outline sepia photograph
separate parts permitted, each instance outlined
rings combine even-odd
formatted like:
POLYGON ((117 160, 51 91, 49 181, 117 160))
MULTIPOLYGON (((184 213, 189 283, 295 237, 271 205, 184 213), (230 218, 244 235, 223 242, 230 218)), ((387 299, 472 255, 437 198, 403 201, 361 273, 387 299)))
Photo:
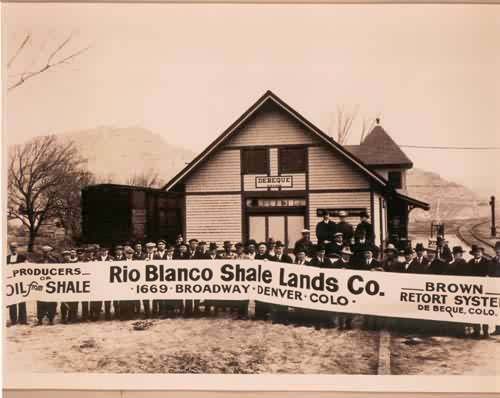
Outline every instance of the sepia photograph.
MULTIPOLYGON (((494 379, 500 375, 500 238, 498 229, 500 93, 499 5, 435 4, 249 4, 59 3, 6 3, 2 4, 3 138, 4 245, 3 288, 3 361, 5 386, 32 387, 45 376, 67 383, 88 375, 165 376, 164 384, 176 375, 258 375, 262 377, 340 376, 413 376, 421 391, 433 391, 424 376, 485 376, 482 388, 498 390, 494 379)), ((460 389, 449 380, 440 389, 460 389)))

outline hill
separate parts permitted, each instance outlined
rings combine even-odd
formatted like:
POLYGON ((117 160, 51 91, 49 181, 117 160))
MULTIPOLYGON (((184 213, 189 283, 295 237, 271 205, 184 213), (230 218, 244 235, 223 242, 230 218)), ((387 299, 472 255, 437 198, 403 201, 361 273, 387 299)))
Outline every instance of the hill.
POLYGON ((408 171, 407 176, 407 191, 410 196, 423 200, 431 205, 431 210, 427 212, 420 210, 415 210, 410 213, 410 218, 412 221, 438 219, 446 220, 475 218, 487 216, 489 211, 488 199, 478 195, 470 189, 460 184, 446 180, 436 173, 415 168, 408 171))
POLYGON ((96 175, 98 181, 124 184, 129 182, 131 177, 157 173, 162 182, 166 182, 189 162, 196 155, 189 150, 168 144, 162 137, 146 129, 135 127, 124 128, 104 127, 73 132, 63 133, 60 137, 65 140, 72 140, 84 158, 88 160, 87 168, 96 175))

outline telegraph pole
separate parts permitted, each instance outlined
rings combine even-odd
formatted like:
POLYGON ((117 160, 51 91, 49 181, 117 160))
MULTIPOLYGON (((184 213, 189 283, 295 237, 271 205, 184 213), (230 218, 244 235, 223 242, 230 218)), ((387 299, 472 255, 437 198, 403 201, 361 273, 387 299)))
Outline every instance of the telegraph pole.
POLYGON ((491 237, 496 237, 496 229, 495 210, 495 196, 491 196, 489 204, 490 204, 491 208, 491 237))

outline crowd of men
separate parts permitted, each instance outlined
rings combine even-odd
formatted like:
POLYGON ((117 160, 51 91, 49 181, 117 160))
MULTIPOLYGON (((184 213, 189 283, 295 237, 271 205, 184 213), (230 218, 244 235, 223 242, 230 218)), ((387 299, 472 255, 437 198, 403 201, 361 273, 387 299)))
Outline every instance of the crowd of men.
MULTIPOLYGON (((67 263, 101 261, 229 259, 247 259, 271 261, 323 268, 336 268, 418 274, 429 274, 484 277, 500 277, 500 241, 495 246, 496 256, 490 259, 485 258, 483 248, 473 245, 470 251, 472 257, 468 262, 463 258, 464 252, 462 246, 455 246, 450 250, 442 236, 435 247, 427 247, 418 242, 413 250, 410 245, 401 245, 401 241, 388 243, 382 251, 375 245, 373 229, 368 214, 361 214, 359 224, 354 228, 347 220, 347 213, 339 212, 339 222, 333 221, 327 213, 316 227, 317 244, 311 242, 309 229, 302 230, 302 238, 297 241, 289 254, 283 242, 271 239, 259 243, 252 239, 245 243, 225 241, 221 250, 215 242, 209 243, 192 238, 186 242, 180 234, 173 245, 163 241, 117 245, 111 251, 109 247, 92 244, 85 247, 62 251, 59 258, 53 254, 52 246, 42 246, 42 256, 33 262, 44 263, 67 263)), ((182 316, 211 316, 221 311, 230 312, 240 319, 248 319, 248 301, 196 300, 122 300, 118 301, 60 302, 60 318, 63 323, 99 320, 103 313, 106 320, 114 319, 126 320, 141 317, 147 318, 156 317, 164 318, 182 316), (78 308, 81 303, 80 319, 78 308)), ((269 304, 257 301, 255 305, 255 319, 268 319, 281 323, 297 322, 312 324, 317 327, 335 327, 351 329, 354 316, 350 314, 335 314, 327 311, 307 310, 269 304)), ((53 325, 59 303, 38 301, 37 306, 37 323, 42 326, 45 317, 53 325)), ((488 325, 457 325, 449 328, 459 334, 466 334, 477 338, 489 336, 488 325)), ((10 324, 27 324, 26 303, 9 306, 10 324)), ((18 252, 17 244, 11 243, 7 264, 27 261, 26 256, 18 252)), ((387 323, 379 317, 364 316, 364 325, 369 328, 387 327, 387 323)), ((395 323, 393 319, 389 325, 401 327, 414 328, 415 322, 400 320, 395 323)), ((422 324, 435 327, 436 323, 420 321, 419 328, 422 324)))

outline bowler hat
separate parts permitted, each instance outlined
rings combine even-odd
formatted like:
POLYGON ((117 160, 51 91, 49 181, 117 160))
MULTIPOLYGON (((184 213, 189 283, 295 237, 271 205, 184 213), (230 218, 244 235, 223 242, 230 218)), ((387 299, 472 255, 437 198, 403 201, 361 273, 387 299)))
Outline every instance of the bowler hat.
POLYGON ((397 252, 397 250, 395 246, 393 245, 395 244, 389 243, 385 249, 384 251, 385 253, 393 251, 392 252, 398 253, 397 252))
POLYGON ((415 247, 415 251, 419 252, 424 251, 425 251, 425 249, 422 243, 417 243, 415 247))
POLYGON ((484 251, 483 247, 476 245, 473 244, 471 247, 471 249, 469 253, 470 254, 474 254, 474 253, 479 251, 483 252, 484 251))
POLYGON ((165 245, 167 244, 166 240, 162 239, 161 239, 157 241, 157 245, 159 245, 161 243, 165 245))
POLYGON ((192 239, 189 239, 189 243, 196 242, 198 242, 198 239, 194 238, 190 238, 192 239))
POLYGON ((275 244, 275 242, 274 238, 270 237, 268 240, 268 244, 275 244))
POLYGON ((232 247, 232 245, 231 241, 226 240, 226 241, 223 242, 223 246, 226 247, 232 247))
POLYGON ((282 241, 278 240, 275 245, 277 247, 284 247, 284 245, 282 241))
POLYGON ((261 242, 257 245, 260 246, 262 246, 263 245, 267 247, 267 243, 265 242, 261 242))
POLYGON ((460 253, 464 253, 464 251, 462 247, 463 246, 454 246, 452 249, 452 253, 455 254, 460 253))
POLYGON ((243 244, 241 242, 237 242, 235 245, 235 248, 239 248, 243 247, 243 244))
POLYGON ((295 248, 294 249, 294 254, 300 253, 301 252, 305 253, 307 252, 305 247, 303 245, 299 245, 295 248))
POLYGON ((215 242, 211 242, 209 246, 209 250, 217 250, 218 246, 217 248, 217 243, 215 242))
POLYGON ((326 250, 324 245, 322 244, 318 244, 314 246, 314 250, 315 252, 324 251, 326 250))
POLYGON ((353 255, 353 254, 348 246, 344 246, 342 249, 340 254, 353 255))
POLYGON ((252 245, 256 246, 257 244, 257 242, 253 239, 251 239, 247 241, 247 246, 252 245))
POLYGON ((200 246, 205 245, 208 243, 204 241, 200 241, 198 244, 200 246))

